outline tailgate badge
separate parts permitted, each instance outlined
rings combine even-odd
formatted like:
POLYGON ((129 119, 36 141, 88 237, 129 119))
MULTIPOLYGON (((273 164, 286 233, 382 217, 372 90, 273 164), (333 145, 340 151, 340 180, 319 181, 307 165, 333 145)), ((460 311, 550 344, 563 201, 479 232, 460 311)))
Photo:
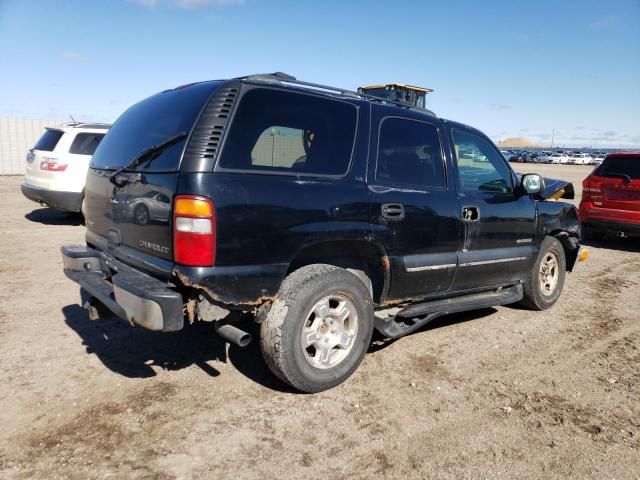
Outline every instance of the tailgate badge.
POLYGON ((140 247, 146 248, 149 249, 165 254, 169 252, 169 248, 168 247, 159 245, 149 241, 144 240, 140 240, 139 243, 140 247))

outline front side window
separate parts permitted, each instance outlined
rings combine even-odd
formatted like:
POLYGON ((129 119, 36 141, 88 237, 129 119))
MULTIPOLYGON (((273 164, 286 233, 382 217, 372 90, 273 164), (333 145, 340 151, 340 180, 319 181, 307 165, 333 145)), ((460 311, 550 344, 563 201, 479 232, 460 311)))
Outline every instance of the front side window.
POLYGON ((414 120, 391 117, 384 119, 381 125, 380 132, 376 173, 376 182, 400 186, 411 186, 420 188, 439 187, 445 187, 445 179, 442 154, 437 128, 430 124, 414 120))
POLYGON ((70 148, 69 153, 73 154, 86 155, 93 155, 93 154, 100 142, 104 136, 104 134, 92 133, 80 133, 76 135, 76 136, 70 148))
POLYGON ((311 95, 265 89, 254 89, 244 95, 235 116, 218 165, 224 169, 287 173, 299 175, 344 175, 349 167, 354 143, 357 121, 357 109, 352 104, 311 95))
POLYGON ((452 130, 461 190, 468 192, 479 192, 512 193, 512 178, 510 169, 501 155, 488 141, 476 135, 458 130, 452 130))

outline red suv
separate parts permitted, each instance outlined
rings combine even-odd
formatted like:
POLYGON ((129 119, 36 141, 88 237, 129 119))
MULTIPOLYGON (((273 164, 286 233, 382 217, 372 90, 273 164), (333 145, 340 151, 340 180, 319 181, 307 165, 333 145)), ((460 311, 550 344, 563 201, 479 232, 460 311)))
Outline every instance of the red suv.
POLYGON ((583 182, 583 192, 579 210, 579 214, 585 235, 597 238, 602 238, 606 232, 614 233, 619 236, 640 235, 640 151, 634 152, 620 152, 608 155, 600 166, 595 169, 583 182))

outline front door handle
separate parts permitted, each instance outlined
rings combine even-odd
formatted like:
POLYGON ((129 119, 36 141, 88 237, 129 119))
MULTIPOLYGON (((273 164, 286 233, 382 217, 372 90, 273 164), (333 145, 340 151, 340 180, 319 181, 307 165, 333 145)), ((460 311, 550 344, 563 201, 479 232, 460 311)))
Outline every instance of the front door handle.
POLYGON ((405 211, 403 205, 399 203, 387 203, 382 205, 381 213, 382 211, 382 217, 388 220, 393 220, 397 221, 399 220, 403 220, 405 216, 405 211))
POLYGON ((473 206, 465 206, 462 210, 462 216, 464 221, 469 222, 473 222, 479 220, 479 210, 477 207, 473 206))

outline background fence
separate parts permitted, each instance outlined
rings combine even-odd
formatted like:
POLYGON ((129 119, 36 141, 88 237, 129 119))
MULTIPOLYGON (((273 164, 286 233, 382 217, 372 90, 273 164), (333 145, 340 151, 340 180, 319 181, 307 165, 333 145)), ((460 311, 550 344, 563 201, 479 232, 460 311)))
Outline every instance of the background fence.
POLYGON ((43 132, 45 127, 57 126, 65 122, 61 120, 44 120, 17 118, 0 118, 0 175, 19 175, 24 173, 25 165, 25 158, 29 149, 33 147, 43 132))

